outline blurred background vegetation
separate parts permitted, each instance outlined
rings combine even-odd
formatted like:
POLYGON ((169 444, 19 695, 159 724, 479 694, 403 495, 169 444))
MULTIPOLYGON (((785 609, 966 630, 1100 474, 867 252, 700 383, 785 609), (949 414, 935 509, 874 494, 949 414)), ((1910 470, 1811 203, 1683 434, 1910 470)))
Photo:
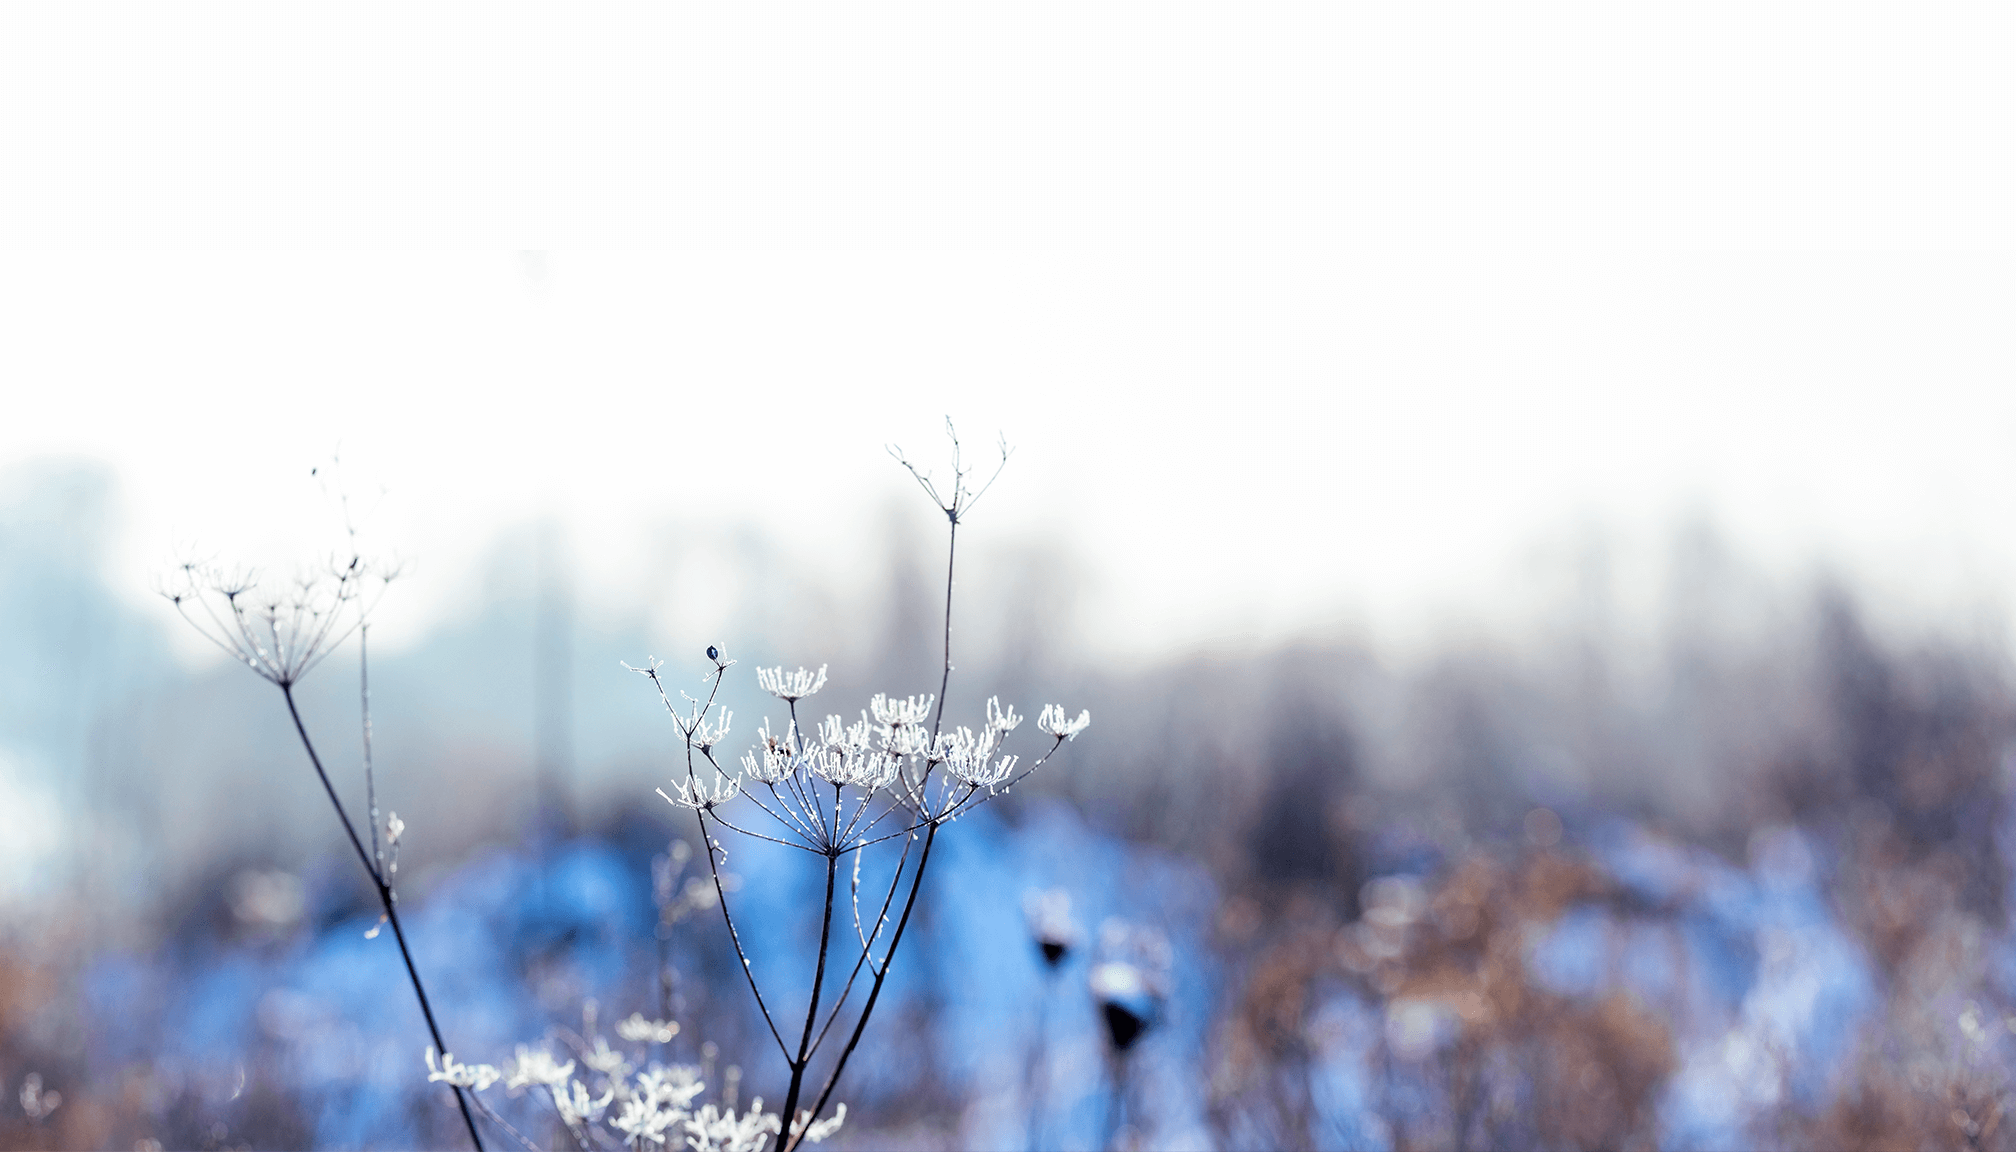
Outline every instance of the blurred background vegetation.
MULTIPOLYGON (((2016 1039, 2016 936, 2010 932, 2012 671, 1996 632, 1885 627, 1846 577, 1772 581, 1699 522, 1635 559, 1595 533, 1557 551, 1529 626, 1514 634, 1459 630, 1404 661, 1341 632, 1139 661, 1087 660, 1074 640, 1074 557, 1037 538, 978 545, 965 572, 953 715, 995 693, 1028 711, 1053 700, 1092 709, 1094 727, 1030 784, 950 830, 915 936, 849 1081, 843 1147, 2001 1147, 2016 1039), (1117 1050, 1088 981, 1108 921, 1166 942, 1140 1039, 1117 1050), (1026 892, 1068 891, 1079 944, 1050 968, 1023 914, 1026 892), (1660 570, 1656 613, 1620 612, 1609 574, 1626 561, 1660 570)), ((107 587, 101 552, 119 494, 102 470, 49 464, 8 472, 0 531, 0 814, 7 930, 0 940, 0 1143, 13 1148, 455 1145, 459 1119, 422 1075, 423 1030, 362 882, 268 685, 175 647, 173 613, 107 587)), ((582 602, 563 529, 535 522, 500 537, 451 622, 372 659, 380 801, 407 821, 401 877, 417 955, 458 1056, 493 1060, 596 1007, 605 1022, 660 1004, 660 955, 670 960, 680 1059, 745 1065, 744 1094, 779 1093, 718 918, 690 915, 658 940, 652 862, 694 830, 651 792, 672 770, 677 739, 653 695, 616 663, 654 653, 698 677, 709 641, 744 663, 830 663, 834 679, 813 704, 851 714, 870 693, 935 687, 936 562, 922 514, 861 539, 878 573, 864 596, 781 559, 761 534, 662 524, 654 573, 696 554, 727 573, 744 607, 720 635, 676 635, 636 605, 582 602)), ((757 961, 787 972, 811 945, 814 872, 748 845, 730 856, 757 961)), ((305 681, 303 711, 347 793, 361 794, 354 644, 305 681)), ((738 744, 773 704, 730 675, 738 744)))

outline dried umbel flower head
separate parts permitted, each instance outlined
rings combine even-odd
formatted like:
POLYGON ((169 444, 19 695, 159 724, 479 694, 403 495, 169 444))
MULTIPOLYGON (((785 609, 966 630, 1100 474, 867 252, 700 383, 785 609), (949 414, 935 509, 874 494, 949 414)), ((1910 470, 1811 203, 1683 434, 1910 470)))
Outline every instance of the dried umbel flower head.
POLYGON ((781 665, 774 668, 757 667, 756 672, 759 686, 765 691, 789 703, 817 693, 827 681, 827 666, 822 664, 816 673, 802 667, 791 673, 786 673, 781 665))
POLYGON ((1030 891, 1024 893, 1023 906, 1030 934, 1046 964, 1055 969, 1080 942, 1079 927, 1071 915, 1069 892, 1060 888, 1030 891))
POLYGON ((952 477, 944 483, 930 470, 922 469, 908 459, 900 447, 892 444, 887 447, 890 455, 909 472, 927 495, 956 526, 992 485, 1004 469, 1012 451, 1004 436, 998 442, 999 461, 985 481, 977 481, 978 469, 966 460, 952 420, 948 417, 946 421, 946 433, 951 445, 952 477))
POLYGON ((1075 740, 1076 735, 1090 724, 1089 710, 1082 710, 1076 718, 1068 718, 1068 712, 1060 705, 1046 705, 1039 716, 1038 723, 1039 730, 1059 740, 1075 740))
POLYGON ((469 1065, 461 1063, 450 1053, 442 1053, 437 1066, 435 1049, 430 1044, 425 1051, 425 1059, 429 1072, 428 1081, 433 1082, 444 1082, 457 1087, 471 1088, 481 1091, 505 1076, 498 1069, 488 1064, 469 1065))
POLYGON ((1167 996, 1171 957, 1167 938, 1154 929, 1109 919, 1101 928, 1100 960, 1088 974, 1088 985, 1115 1053, 1126 1054, 1159 1019, 1167 996))
POLYGON ((616 1024, 615 1029, 621 1039, 632 1042, 665 1044, 670 1042, 680 1032, 680 1026, 676 1021, 648 1020, 639 1012, 616 1024))
POLYGON ((160 591, 195 629, 237 661, 277 686, 289 689, 362 625, 398 569, 372 562, 353 554, 345 561, 334 561, 287 581, 272 581, 249 569, 230 569, 190 560, 179 565, 160 591))

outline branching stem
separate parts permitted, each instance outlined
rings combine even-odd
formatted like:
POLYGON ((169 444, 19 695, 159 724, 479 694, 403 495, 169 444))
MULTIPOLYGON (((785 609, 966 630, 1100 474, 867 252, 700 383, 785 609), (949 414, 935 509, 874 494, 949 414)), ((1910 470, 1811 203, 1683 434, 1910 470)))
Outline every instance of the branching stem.
MULTIPOLYGON (((391 926, 413 988, 437 1051, 445 1054, 452 1051, 443 1039, 404 935, 392 889, 367 852, 319 759, 294 700, 291 683, 279 684, 298 735, 345 829, 361 863, 372 878, 385 916, 391 926)), ((451 1086, 474 1147, 482 1152, 483 1145, 467 1100, 460 1086, 451 1086)))

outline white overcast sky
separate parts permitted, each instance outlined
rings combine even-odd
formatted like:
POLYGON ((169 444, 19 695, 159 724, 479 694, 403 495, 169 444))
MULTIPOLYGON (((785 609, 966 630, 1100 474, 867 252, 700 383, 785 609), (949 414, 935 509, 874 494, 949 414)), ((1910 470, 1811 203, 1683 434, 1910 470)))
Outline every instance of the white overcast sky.
POLYGON ((593 570, 620 571, 628 529, 665 510, 758 523, 818 551, 875 522, 895 486, 883 442, 926 452, 945 412, 981 443, 999 428, 1019 447, 989 530, 1052 533, 1091 562, 1098 644, 1150 650, 1353 622, 1399 637, 1452 609, 1486 611, 1521 550, 1594 522, 1649 536, 1709 515, 1764 565, 1847 564, 1898 601, 1936 611, 1989 598, 2016 576, 2016 76, 2005 59, 2016 20, 1985 5, 1220 5, 889 8, 458 6, 11 7, 0 18, 0 464, 61 454, 107 460, 123 477, 129 516, 115 564, 135 578, 177 542, 280 548, 304 467, 340 445, 358 474, 386 487, 382 535, 427 565, 435 604, 492 531, 540 515, 567 516, 593 570))

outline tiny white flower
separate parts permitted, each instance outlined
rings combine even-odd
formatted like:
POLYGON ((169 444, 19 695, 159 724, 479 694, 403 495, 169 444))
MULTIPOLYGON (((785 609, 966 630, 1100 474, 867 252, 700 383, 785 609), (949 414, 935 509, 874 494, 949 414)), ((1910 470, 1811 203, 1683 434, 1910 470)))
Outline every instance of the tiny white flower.
POLYGON ((1082 710, 1075 719, 1070 719, 1061 705, 1046 705, 1038 718, 1038 726, 1041 731, 1058 739, 1075 740, 1075 736, 1090 724, 1089 710, 1082 710))
POLYGON ((525 1045, 518 1045, 516 1064, 506 1064, 505 1086, 513 1090, 534 1085, 552 1087, 566 1083, 571 1077, 576 1065, 572 1059, 563 1065, 556 1063, 550 1050, 545 1048, 534 1050, 525 1045))
POLYGON ((746 774, 760 783, 768 785, 780 783, 793 772, 797 731, 794 724, 783 736, 771 732, 767 716, 758 731, 758 745, 753 751, 744 755, 742 761, 746 774))
POLYGON ((856 753, 866 751, 871 746, 874 730, 864 712, 861 719, 851 725, 847 725, 841 716, 831 715, 821 722, 816 732, 817 742, 830 749, 844 753, 856 753))
POLYGON ((696 724, 691 734, 692 744, 704 752, 710 750, 727 737, 732 721, 732 711, 724 709, 720 714, 719 719, 711 722, 703 717, 696 724))
POLYGON ((553 1093, 556 1107, 565 1122, 571 1127, 584 1123, 592 1123, 600 1118, 614 1097, 613 1089, 605 1092, 599 1099, 593 1098, 579 1079, 571 1081, 571 1092, 562 1092, 555 1086, 553 1093))
POLYGON ((1024 718, 1017 714, 1011 704, 1004 712, 999 706, 997 697, 990 697, 986 705, 988 725, 1003 732, 1011 731, 1021 723, 1024 718))
POLYGON ((396 812, 390 812, 387 823, 388 844, 396 845, 406 826, 404 822, 397 816, 396 812))
POLYGON ((726 802, 738 794, 741 789, 739 777, 718 776, 711 786, 704 781, 696 780, 689 782, 675 780, 670 783, 677 796, 668 794, 662 788, 657 790, 659 795, 674 805, 701 810, 707 810, 726 802))
POLYGON ((818 692, 825 684, 827 677, 827 666, 823 664, 815 673, 801 667, 795 672, 786 674, 781 665, 775 668, 757 668, 756 673, 759 685, 763 690, 787 702, 793 702, 818 692))
POLYGON ((445 1082, 455 1087, 463 1087, 481 1091, 502 1078, 502 1074, 493 1066, 482 1064, 472 1066, 460 1063, 449 1053, 442 1053, 437 1067, 435 1050, 430 1044, 425 1051, 425 1058, 430 1073, 428 1078, 430 1082, 445 1082))
POLYGON ((798 1140, 801 1132, 803 1142, 819 1143, 831 1136, 841 1128, 845 1119, 847 1108, 845 1103, 839 1103, 836 1108, 835 1114, 826 1120, 812 1123, 812 1115, 809 1109, 801 1110, 799 1116, 792 1123, 791 1132, 794 1142, 798 1140))
POLYGON ((665 1142, 664 1130, 685 1119, 687 1114, 681 1110, 661 1110, 655 1097, 644 1095, 635 1095, 626 1100, 620 1114, 608 1122, 625 1135, 625 1145, 635 1148, 640 1147, 646 1141, 662 1146, 665 1142))
POLYGON ((589 1067, 603 1073, 613 1081, 620 1081, 627 1077, 632 1067, 622 1053, 609 1049, 604 1036, 595 1036, 594 1051, 583 1053, 582 1060, 589 1067))
POLYGON ((902 700, 896 700, 884 694, 877 694, 870 700, 870 711, 877 723, 893 727, 922 724, 929 716, 930 710, 936 699, 935 694, 908 697, 902 700))
POLYGON ((616 1024, 615 1029, 620 1039, 632 1042, 667 1043, 679 1033, 679 1023, 646 1019, 640 1012, 616 1024))
POLYGON ((932 757, 941 763, 952 776, 976 788, 994 788, 1010 778, 1017 760, 1014 755, 994 759, 1003 731, 993 726, 985 727, 977 737, 969 728, 963 726, 941 736, 932 757))
POLYGON ((656 1066, 637 1074, 635 1078, 639 1094, 680 1109, 686 1109, 695 1097, 705 1089, 705 1082, 699 1078, 699 1067, 688 1065, 656 1066))
POLYGON ((709 1103, 684 1123, 689 1134, 688 1144, 697 1152, 758 1152, 782 1127, 780 1119, 776 1114, 761 1112, 761 1097, 752 1100, 747 1111, 739 1118, 732 1109, 724 1111, 709 1103))

